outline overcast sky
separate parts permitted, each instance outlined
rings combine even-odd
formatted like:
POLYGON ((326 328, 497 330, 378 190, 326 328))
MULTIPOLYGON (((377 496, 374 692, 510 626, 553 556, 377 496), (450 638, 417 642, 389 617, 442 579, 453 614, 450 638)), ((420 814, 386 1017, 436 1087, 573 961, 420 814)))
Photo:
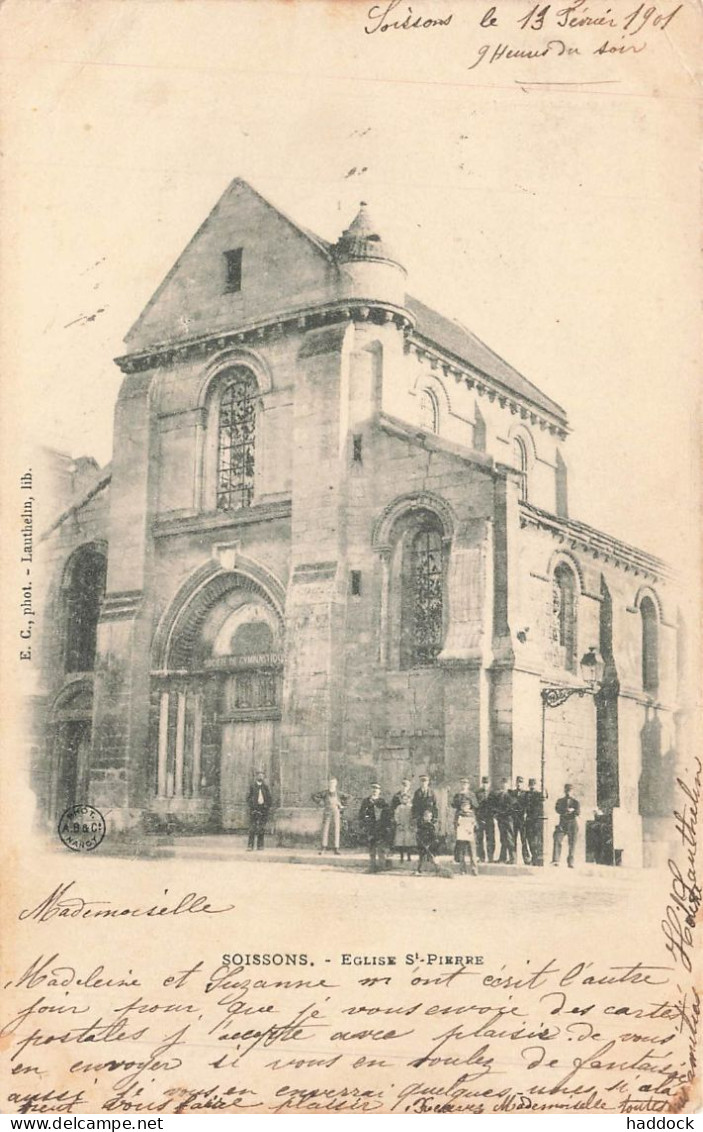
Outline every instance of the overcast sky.
MULTIPOLYGON (((476 26, 482 3, 414 4, 415 11, 453 12, 453 26, 429 30, 365 34, 367 4, 348 3, 255 3, 9 2, 2 12, 5 103, 3 210, 16 236, 4 256, 5 400, 32 410, 17 433, 105 463, 111 458, 112 413, 121 376, 111 359, 122 351, 122 337, 231 179, 242 176, 298 221, 334 240, 364 198, 409 272, 409 291, 465 324, 568 410, 573 433, 567 444, 572 515, 675 561, 689 550, 696 513, 697 197, 694 89, 681 46, 689 32, 683 22, 630 64, 589 56, 561 66, 560 81, 589 82, 587 86, 553 85, 558 63, 533 60, 469 67, 483 42, 518 39, 513 27, 485 31, 476 26)), ((499 13, 513 17, 526 7, 508 0, 499 13)))

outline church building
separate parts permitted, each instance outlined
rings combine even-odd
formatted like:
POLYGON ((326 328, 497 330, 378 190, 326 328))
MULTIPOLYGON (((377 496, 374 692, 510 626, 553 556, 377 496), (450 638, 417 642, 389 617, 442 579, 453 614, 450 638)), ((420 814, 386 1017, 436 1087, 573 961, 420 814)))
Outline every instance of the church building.
POLYGON ((37 698, 34 788, 48 827, 73 803, 89 802, 104 814, 110 831, 137 839, 148 832, 234 834, 247 826, 245 799, 254 771, 262 767, 274 796, 274 836, 284 845, 314 836, 320 817, 310 797, 334 774, 356 810, 374 780, 391 796, 403 778, 428 773, 441 799, 452 795, 460 780, 535 778, 546 794, 546 839, 555 826, 554 804, 567 780, 582 805, 581 856, 593 852, 592 828, 601 830, 596 859, 627 865, 656 864, 666 855, 677 753, 681 630, 674 579, 664 562, 568 515, 568 426, 566 410, 461 325, 412 298, 403 266, 384 241, 365 204, 333 245, 300 227, 241 179, 232 182, 126 336, 110 466, 54 454, 60 507, 40 546, 46 581, 40 693, 37 698))

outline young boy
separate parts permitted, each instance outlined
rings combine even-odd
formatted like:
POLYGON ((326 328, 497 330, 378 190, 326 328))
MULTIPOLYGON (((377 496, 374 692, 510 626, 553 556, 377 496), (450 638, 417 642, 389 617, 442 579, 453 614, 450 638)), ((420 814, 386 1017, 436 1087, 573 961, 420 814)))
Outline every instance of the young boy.
POLYGON ((471 875, 478 875, 475 846, 476 830, 476 818, 472 804, 468 800, 463 802, 456 818, 456 838, 454 854, 455 861, 460 865, 461 874, 467 874, 467 856, 470 863, 471 875))
POLYGON ((423 864, 433 864, 436 873, 438 868, 435 858, 435 854, 437 850, 437 839, 432 808, 426 808, 423 812, 417 827, 418 865, 415 875, 420 875, 423 870, 423 864))

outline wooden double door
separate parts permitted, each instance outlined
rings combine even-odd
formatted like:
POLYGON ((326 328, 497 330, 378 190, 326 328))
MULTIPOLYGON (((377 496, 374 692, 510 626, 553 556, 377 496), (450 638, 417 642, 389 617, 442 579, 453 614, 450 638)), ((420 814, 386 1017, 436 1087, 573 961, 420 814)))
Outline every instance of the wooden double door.
POLYGON ((220 776, 220 811, 222 828, 226 831, 244 830, 248 824, 247 794, 257 771, 261 770, 275 800, 279 791, 279 757, 280 717, 278 705, 280 681, 276 673, 250 671, 228 676, 223 689, 222 710, 220 716, 221 739, 220 776))

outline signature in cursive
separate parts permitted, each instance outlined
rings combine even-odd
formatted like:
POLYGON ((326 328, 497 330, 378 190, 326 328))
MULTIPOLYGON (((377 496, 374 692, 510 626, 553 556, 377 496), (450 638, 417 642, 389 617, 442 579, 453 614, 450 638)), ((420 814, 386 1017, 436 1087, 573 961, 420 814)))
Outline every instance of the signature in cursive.
MULTIPOLYGON (((58 918, 86 919, 105 918, 112 919, 121 918, 168 917, 186 914, 221 914, 233 910, 234 904, 216 907, 210 904, 206 896, 190 891, 178 899, 171 898, 147 906, 137 905, 119 906, 108 900, 94 899, 88 900, 71 891, 74 887, 75 881, 61 883, 49 894, 32 907, 22 909, 17 916, 20 921, 31 920, 42 923, 58 918)), ((168 897, 169 889, 164 889, 164 897, 168 897)))
POLYGON ((676 829, 679 834, 683 850, 683 865, 673 858, 669 859, 668 865, 672 879, 666 913, 661 925, 666 941, 666 947, 689 974, 692 969, 693 934, 696 924, 696 916, 701 903, 702 894, 697 875, 697 858, 698 848, 697 835, 698 813, 703 774, 703 766, 699 758, 695 757, 695 773, 691 783, 677 777, 677 783, 683 795, 683 803, 680 810, 674 810, 676 829))

